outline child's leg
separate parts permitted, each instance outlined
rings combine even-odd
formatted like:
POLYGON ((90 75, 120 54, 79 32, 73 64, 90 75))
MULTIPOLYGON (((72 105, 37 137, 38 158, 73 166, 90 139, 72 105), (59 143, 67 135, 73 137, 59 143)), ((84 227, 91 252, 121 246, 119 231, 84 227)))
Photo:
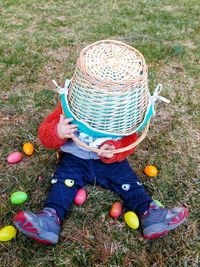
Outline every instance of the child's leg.
POLYGON ((76 157, 70 154, 65 154, 62 159, 51 180, 51 189, 49 193, 44 206, 52 208, 56 211, 58 216, 61 221, 63 220, 72 203, 78 189, 84 186, 84 177, 86 174, 86 167, 83 163, 83 160, 76 157))
POLYGON ((67 154, 63 156, 63 157, 54 175, 51 180, 52 185, 51 190, 48 196, 46 201, 44 210, 40 212, 35 214, 28 211, 22 211, 17 214, 14 218, 14 222, 17 228, 26 235, 42 243, 49 244, 54 244, 58 242, 58 238, 60 229, 60 220, 64 220, 63 219, 71 204, 76 194, 77 189, 84 186, 83 178, 87 171, 86 164, 85 166, 84 161, 71 155, 67 154))
POLYGON ((184 207, 179 207, 171 209, 168 209, 160 207, 149 197, 144 188, 142 184, 132 170, 130 166, 126 160, 119 163, 109 164, 102 166, 101 163, 96 161, 96 165, 94 169, 96 170, 97 181, 99 184, 106 185, 106 187, 111 189, 118 193, 124 201, 125 205, 131 210, 136 212, 139 216, 141 221, 141 225, 143 229, 143 237, 150 239, 155 238, 163 235, 176 228, 183 223, 188 215, 188 210, 184 207))
POLYGON ((147 193, 143 185, 131 168, 127 160, 118 163, 108 164, 101 163, 100 161, 95 161, 94 164, 96 165, 94 169, 97 178, 97 182, 105 187, 104 184, 106 183, 108 188, 118 193, 124 201, 124 203, 130 210, 135 211, 139 214, 143 214, 148 210, 149 205, 152 201, 152 199, 147 193))

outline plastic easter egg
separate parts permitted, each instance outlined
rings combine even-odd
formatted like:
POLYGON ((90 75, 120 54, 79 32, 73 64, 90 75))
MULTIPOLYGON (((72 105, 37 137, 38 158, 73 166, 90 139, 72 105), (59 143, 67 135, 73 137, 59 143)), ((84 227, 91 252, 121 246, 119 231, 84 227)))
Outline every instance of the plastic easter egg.
POLYGON ((25 143, 23 146, 23 150, 26 155, 28 155, 28 156, 33 154, 34 150, 34 148, 32 144, 30 143, 25 143))
POLYGON ((131 228, 135 230, 136 229, 139 227, 139 220, 137 216, 134 212, 130 211, 128 212, 126 212, 124 216, 125 221, 127 225, 131 228))
POLYGON ((115 202, 114 202, 109 213, 110 216, 114 218, 118 218, 122 213, 122 206, 121 202, 117 201, 115 202))
POLYGON ((7 158, 8 163, 13 164, 20 162, 22 159, 22 154, 19 152, 13 152, 9 154, 7 158))
POLYGON ((76 195, 74 199, 74 203, 77 205, 82 205, 85 201, 87 197, 87 195, 85 189, 82 188, 78 190, 76 195))
POLYGON ((16 236, 16 228, 10 225, 8 226, 3 227, 0 231, 0 241, 8 241, 12 239, 16 236))
POLYGON ((26 193, 22 191, 18 191, 13 193, 12 193, 10 197, 10 200, 12 204, 16 205, 21 204, 26 201, 28 197, 26 193))
POLYGON ((164 207, 162 203, 161 202, 157 200, 152 200, 160 207, 164 207))
POLYGON ((148 176, 152 177, 157 176, 158 172, 157 168, 155 166, 151 165, 147 166, 146 166, 144 170, 144 173, 148 176))

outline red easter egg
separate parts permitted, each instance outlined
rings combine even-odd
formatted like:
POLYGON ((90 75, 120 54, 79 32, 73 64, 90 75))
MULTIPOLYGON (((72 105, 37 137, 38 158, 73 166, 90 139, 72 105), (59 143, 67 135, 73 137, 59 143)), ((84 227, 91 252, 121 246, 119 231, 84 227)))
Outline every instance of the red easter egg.
POLYGON ((121 215, 122 211, 122 206, 121 202, 117 201, 115 202, 114 202, 109 213, 111 217, 116 218, 117 218, 121 215))
POLYGON ((13 164, 20 162, 22 159, 22 154, 19 152, 13 152, 9 154, 7 158, 8 163, 13 164))
POLYGON ((82 188, 78 190, 76 195, 74 199, 74 203, 77 205, 82 205, 85 201, 87 197, 87 195, 85 189, 82 188))

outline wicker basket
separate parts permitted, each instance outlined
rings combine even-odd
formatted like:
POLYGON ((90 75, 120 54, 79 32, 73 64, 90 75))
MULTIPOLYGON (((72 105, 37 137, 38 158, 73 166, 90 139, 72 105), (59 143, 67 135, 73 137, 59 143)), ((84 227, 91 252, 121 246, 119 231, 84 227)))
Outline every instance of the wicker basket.
POLYGON ((82 50, 78 59, 76 69, 69 86, 68 101, 70 110, 74 114, 76 118, 103 135, 113 135, 120 136, 129 135, 135 131, 141 123, 144 117, 148 105, 149 93, 147 81, 147 69, 145 61, 143 57, 137 50, 132 47, 120 42, 111 40, 104 40, 88 46, 82 50))
MULTIPOLYGON (((79 129, 86 134, 99 137, 114 137, 127 136, 142 129, 148 122, 152 114, 150 103, 150 95, 148 87, 147 72, 147 67, 144 58, 140 52, 134 48, 122 42, 111 40, 102 40, 88 46, 82 50, 76 64, 76 69, 68 87, 68 92, 61 95, 63 109, 66 116, 74 118, 74 123, 78 124, 79 129)), ((86 146, 85 148, 98 152, 98 149, 92 149, 86 146)), ((139 142, 144 139, 144 133, 139 140, 139 142)), ((131 149, 126 148, 115 153, 131 149)), ((148 129, 145 129, 145 136, 148 129)), ((74 140, 80 144, 79 140, 74 140)))

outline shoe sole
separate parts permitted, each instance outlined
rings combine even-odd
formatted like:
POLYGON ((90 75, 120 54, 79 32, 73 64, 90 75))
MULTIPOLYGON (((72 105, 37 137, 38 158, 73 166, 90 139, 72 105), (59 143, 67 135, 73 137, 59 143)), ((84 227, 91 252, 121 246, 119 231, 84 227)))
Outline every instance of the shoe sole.
MULTIPOLYGON (((169 229, 163 230, 165 231, 157 232, 157 231, 155 232, 151 231, 151 234, 146 235, 144 230, 143 235, 143 237, 146 239, 152 239, 160 237, 165 235, 170 231, 176 228, 182 224, 186 219, 188 216, 188 209, 185 208, 183 216, 181 221, 178 223, 170 225, 169 223, 168 228, 169 229)), ((182 216, 182 212, 180 212, 180 216, 182 216)), ((159 228, 159 225, 157 225, 157 228, 159 228)))
POLYGON ((20 211, 22 212, 17 213, 13 219, 13 221, 17 229, 27 236, 35 240, 40 243, 48 245, 56 244, 58 241, 58 236, 55 234, 51 232, 48 232, 41 228, 37 226, 37 227, 33 224, 31 222, 31 216, 26 212, 20 211))

